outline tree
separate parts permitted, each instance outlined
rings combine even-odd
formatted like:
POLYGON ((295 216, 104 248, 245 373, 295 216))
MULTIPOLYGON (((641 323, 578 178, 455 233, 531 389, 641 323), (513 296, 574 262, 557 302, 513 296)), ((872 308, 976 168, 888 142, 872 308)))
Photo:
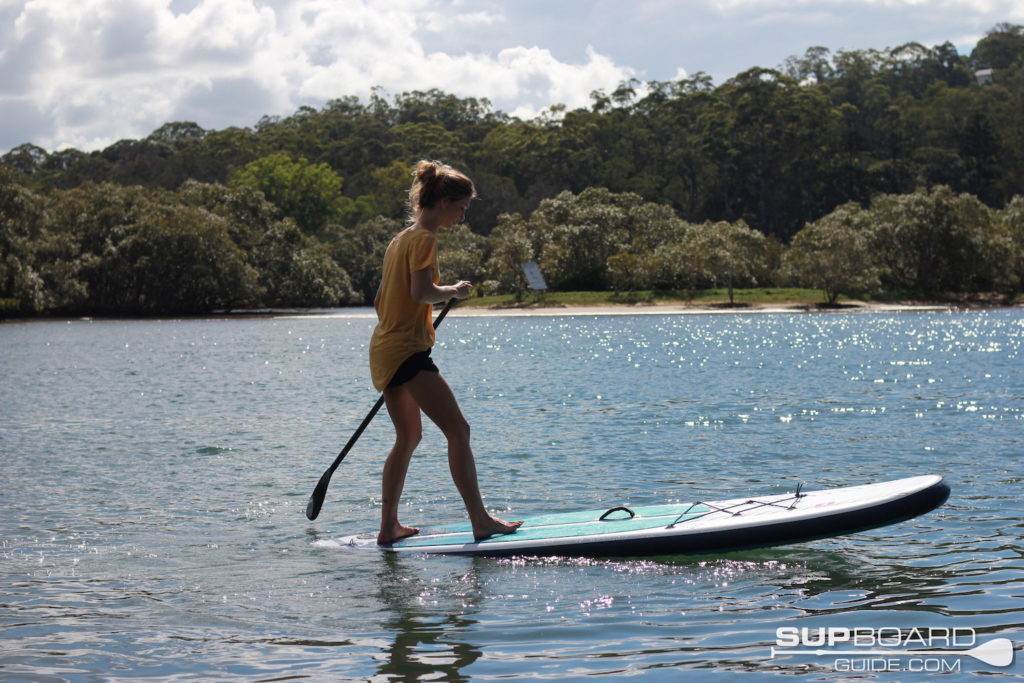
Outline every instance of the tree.
POLYGON ((993 219, 992 244, 990 248, 1003 256, 995 277, 995 286, 1006 293, 1011 300, 1024 289, 1024 196, 1018 195, 1002 210, 993 219))
POLYGON ((696 263, 700 277, 714 286, 724 285, 728 290, 729 304, 734 305, 734 288, 743 285, 755 285, 766 270, 766 242, 764 234, 747 226, 743 221, 732 223, 721 221, 715 223, 707 222, 693 232, 694 243, 693 249, 699 256, 696 263))
POLYGON ((468 280, 476 284, 481 283, 485 276, 485 259, 487 244, 486 238, 471 231, 468 225, 464 223, 438 234, 438 255, 441 277, 445 280, 468 280))
POLYGON ((210 211, 182 203, 176 194, 153 189, 124 188, 110 183, 86 186, 54 196, 51 203, 51 218, 46 241, 38 252, 46 256, 55 280, 50 289, 61 294, 80 282, 81 300, 56 301, 56 310, 83 308, 89 312, 120 315, 201 313, 255 303, 257 274, 241 248, 233 241, 228 220, 210 211))
POLYGON ((691 264, 696 256, 692 247, 692 234, 693 226, 680 219, 669 206, 646 203, 635 208, 631 214, 635 225, 629 242, 621 246, 620 251, 607 259, 607 266, 611 283, 617 291, 629 290, 689 287, 693 281, 686 273, 692 272, 691 264))
POLYGON ((338 231, 332 240, 328 242, 328 247, 333 258, 349 275, 351 284, 359 302, 365 305, 371 304, 378 288, 385 251, 394 236, 403 229, 403 220, 378 216, 350 228, 344 228, 338 231))
POLYGON ((995 69, 1007 69, 1014 65, 1024 65, 1024 25, 1014 25, 1004 22, 997 25, 991 30, 977 44, 971 54, 971 61, 976 69, 990 68, 995 69))
POLYGON ((137 225, 137 229, 118 247, 113 266, 125 279, 119 279, 121 285, 135 296, 127 312, 150 314, 177 314, 206 313, 220 309, 228 309, 253 305, 257 273, 246 262, 245 253, 230 239, 225 220, 201 209, 176 205, 164 205, 146 213, 137 225))
POLYGON ((984 245, 985 235, 990 231, 991 211, 976 198, 966 194, 956 195, 949 187, 941 186, 930 190, 921 189, 909 195, 883 195, 875 198, 870 207, 873 229, 871 248, 877 255, 883 268, 883 282, 887 287, 930 296, 951 292, 965 292, 978 291, 990 285, 991 266, 984 245))
POLYGON ((343 222, 346 210, 351 209, 351 201, 341 195, 342 179, 325 163, 314 164, 303 158, 294 161, 288 154, 278 152, 261 158, 247 164, 231 176, 231 187, 248 187, 261 191, 267 199, 280 209, 283 215, 294 219, 301 230, 311 235, 321 235, 329 224, 343 222))
POLYGON ((46 150, 36 145, 29 143, 25 143, 14 148, 0 158, 0 162, 9 166, 26 175, 34 174, 44 166, 49 156, 46 150))
POLYGON ((544 237, 540 253, 541 267, 547 281, 552 289, 604 290, 608 287, 607 260, 630 240, 629 206, 641 203, 641 198, 636 195, 615 195, 602 188, 590 188, 578 195, 564 191, 554 198, 543 201, 529 219, 530 229, 544 237))
POLYGON ((164 143, 173 144, 187 143, 201 140, 205 137, 206 133, 204 129, 194 122, 170 122, 164 124, 151 133, 146 140, 164 143))
POLYGON ((489 236, 490 255, 487 265, 487 273, 495 281, 499 291, 515 293, 517 300, 521 300, 527 288, 527 283, 521 268, 521 263, 534 261, 536 257, 533 242, 527 232, 525 221, 517 214, 502 214, 498 219, 498 224, 489 236))
POLYGON ((360 302, 361 298, 353 289, 347 273, 333 258, 326 247, 313 238, 303 233, 290 218, 273 223, 254 249, 254 259, 259 271, 260 285, 264 292, 263 304, 273 307, 332 307, 360 302))
POLYGON ((394 161, 390 165, 374 169, 371 173, 374 185, 374 195, 377 199, 377 204, 381 216, 393 219, 402 218, 409 211, 409 190, 412 180, 411 166, 401 161, 394 161))
POLYGON ((42 233, 45 215, 45 204, 43 198, 23 185, 11 167, 0 164, 0 314, 7 312, 37 313, 45 311, 50 304, 44 281, 35 266, 33 243, 42 233))
POLYGON ((391 133, 406 151, 402 156, 408 158, 432 158, 443 159, 447 162, 457 166, 464 166, 464 159, 466 150, 462 140, 458 134, 447 130, 439 124, 422 122, 400 124, 391 128, 391 133))
POLYGON ((810 216, 820 215, 829 192, 830 163, 836 146, 839 118, 820 89, 802 87, 795 81, 775 71, 764 69, 751 69, 730 80, 717 90, 715 106, 700 120, 707 152, 720 163, 720 170, 712 188, 715 214, 725 220, 741 219, 765 233, 788 239, 810 216))
POLYGON ((804 286, 814 287, 822 290, 827 304, 834 307, 840 294, 875 289, 879 283, 877 269, 873 263, 873 255, 870 249, 871 214, 853 202, 839 207, 827 216, 805 226, 795 237, 786 256, 786 263, 804 286))
POLYGON ((681 221, 674 225, 676 235, 655 246, 641 262, 641 268, 646 261, 646 270, 649 275, 651 284, 654 288, 695 290, 704 283, 701 280, 703 271, 702 256, 697 235, 702 226, 681 221))
POLYGON ((834 70, 830 62, 830 49, 820 46, 815 46, 807 49, 803 57, 799 58, 794 56, 787 59, 785 65, 786 75, 798 82, 803 83, 809 80, 815 84, 823 84, 829 81, 834 75, 834 70))

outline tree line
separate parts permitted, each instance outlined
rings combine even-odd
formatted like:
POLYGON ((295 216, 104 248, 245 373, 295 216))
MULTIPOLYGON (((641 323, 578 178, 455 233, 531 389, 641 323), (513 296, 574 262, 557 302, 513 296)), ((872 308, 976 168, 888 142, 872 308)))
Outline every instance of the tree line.
POLYGON ((703 73, 676 82, 624 83, 611 93, 594 92, 590 108, 568 111, 558 105, 528 122, 494 111, 486 100, 458 97, 434 90, 388 97, 379 89, 364 103, 349 96, 281 118, 264 117, 255 127, 208 131, 188 122, 167 123, 142 140, 123 140, 99 152, 47 151, 27 143, 0 157, 0 310, 28 313, 163 314, 274 306, 332 306, 369 302, 375 290, 383 248, 403 223, 411 163, 422 157, 439 158, 469 172, 481 193, 464 227, 445 238, 442 269, 485 284, 485 291, 521 291, 520 261, 537 260, 552 288, 626 290, 803 283, 820 288, 832 302, 840 292, 887 292, 933 296, 951 292, 1020 291, 1022 276, 1021 197, 1024 193, 1024 26, 995 26, 965 57, 948 44, 929 48, 914 43, 883 51, 830 51, 816 46, 776 69, 752 68, 716 87, 703 73))

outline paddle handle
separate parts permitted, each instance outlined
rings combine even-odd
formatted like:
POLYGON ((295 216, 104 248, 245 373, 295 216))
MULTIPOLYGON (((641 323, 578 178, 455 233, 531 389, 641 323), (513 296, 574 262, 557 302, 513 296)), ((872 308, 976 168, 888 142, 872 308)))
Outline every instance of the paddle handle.
MULTIPOLYGON (((383 393, 371 409, 330 466, 322 475, 308 501, 306 511, 306 515, 309 520, 314 520, 318 517, 326 496, 327 489, 333 474, 383 405, 384 399, 383 393)), ((456 300, 452 297, 432 322, 435 330, 447 314, 456 300)))

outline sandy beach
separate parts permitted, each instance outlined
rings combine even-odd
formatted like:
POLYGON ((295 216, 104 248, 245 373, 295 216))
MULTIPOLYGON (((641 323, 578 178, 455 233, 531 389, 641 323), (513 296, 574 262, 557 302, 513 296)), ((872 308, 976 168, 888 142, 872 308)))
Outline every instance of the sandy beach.
POLYGON ((455 307, 449 314, 453 316, 499 316, 512 317, 516 316, 633 315, 684 315, 774 313, 802 313, 940 311, 953 310, 953 306, 933 304, 894 304, 852 301, 833 308, 821 307, 799 303, 783 304, 748 304, 742 303, 732 306, 725 304, 711 305, 689 304, 683 302, 593 305, 589 306, 577 306, 541 303, 534 303, 517 306, 487 307, 466 305, 455 307))

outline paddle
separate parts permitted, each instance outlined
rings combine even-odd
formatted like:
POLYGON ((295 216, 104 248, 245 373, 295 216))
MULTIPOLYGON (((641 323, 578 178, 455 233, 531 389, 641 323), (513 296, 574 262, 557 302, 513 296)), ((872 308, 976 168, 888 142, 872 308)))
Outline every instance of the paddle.
MULTIPOLYGON (((315 520, 318 516, 325 499, 326 494, 332 475, 384 403, 384 398, 382 394, 328 469, 324 472, 314 490, 307 504, 306 515, 309 520, 315 520)), ((433 322, 435 330, 451 308, 456 299, 452 298, 446 304, 433 322)))

